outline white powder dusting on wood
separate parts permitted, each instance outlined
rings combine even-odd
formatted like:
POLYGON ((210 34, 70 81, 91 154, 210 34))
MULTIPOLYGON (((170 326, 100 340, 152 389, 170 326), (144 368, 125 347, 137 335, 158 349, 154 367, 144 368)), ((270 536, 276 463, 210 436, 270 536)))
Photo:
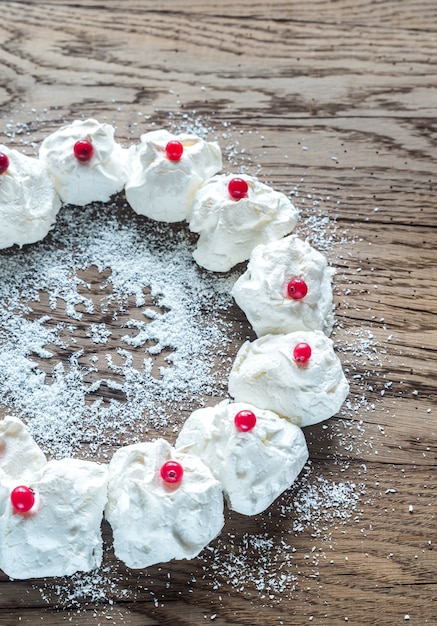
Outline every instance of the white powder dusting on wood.
POLYGON ((118 221, 113 207, 94 206, 79 210, 64 207, 51 238, 31 247, 0 256, 0 274, 3 278, 0 289, 0 402, 9 407, 28 423, 32 434, 47 452, 60 457, 76 453, 86 442, 94 455, 104 443, 117 443, 118 434, 140 429, 139 437, 144 437, 149 428, 158 429, 169 424, 170 414, 180 407, 186 410, 200 403, 203 396, 220 396, 225 393, 223 372, 218 376, 213 366, 232 339, 222 313, 232 304, 228 292, 233 279, 214 278, 197 268, 191 257, 192 244, 186 231, 176 233, 164 225, 152 224, 131 214, 127 225, 118 221), (104 276, 101 286, 88 286, 79 273, 94 265, 104 276), (62 321, 34 313, 42 296, 49 301, 54 313, 62 321), (99 379, 98 356, 93 346, 106 353, 106 365, 114 376, 99 379), (124 347, 111 348, 111 337, 118 327, 124 347), (155 355, 167 355, 158 372, 152 372, 155 355), (99 393, 104 388, 114 392, 105 403, 99 393), (53 348, 66 357, 68 365, 53 356, 53 348), (136 319, 126 315, 134 299, 136 319), (78 346, 79 333, 87 336, 87 343, 78 346), (104 290, 105 295, 99 298, 93 291, 104 290))

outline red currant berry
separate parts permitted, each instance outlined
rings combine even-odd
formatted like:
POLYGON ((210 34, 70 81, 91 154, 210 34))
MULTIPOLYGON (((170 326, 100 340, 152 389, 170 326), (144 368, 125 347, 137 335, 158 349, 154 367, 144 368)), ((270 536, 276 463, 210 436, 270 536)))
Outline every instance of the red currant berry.
POLYGON ((302 364, 307 363, 311 356, 312 351, 310 346, 306 342, 301 342, 296 345, 293 351, 293 355, 294 359, 297 363, 302 364))
POLYGON ((0 153, 0 175, 4 174, 7 170, 9 166, 9 159, 7 155, 1 152, 0 153))
POLYGON ((308 287, 304 280, 298 278, 294 278, 288 283, 287 288, 287 293, 290 298, 294 300, 298 300, 303 299, 306 295, 308 291, 308 287))
POLYGON ((179 483, 182 479, 184 471, 182 465, 176 461, 170 460, 163 464, 160 470, 161 477, 166 483, 173 484, 179 483))
POLYGON ((87 139, 77 141, 74 145, 74 155, 78 161, 85 163, 90 161, 93 155, 94 151, 93 144, 87 139))
POLYGON ((168 159, 172 161, 179 161, 182 157, 183 152, 184 148, 181 142, 177 140, 172 140, 167 143, 165 150, 168 159))
POLYGON ((11 503, 16 512, 21 513, 26 513, 31 510, 35 503, 35 496, 34 492, 30 487, 24 486, 16 486, 12 491, 10 495, 11 503))
POLYGON ((231 197, 236 200, 240 200, 248 195, 248 184, 244 179, 240 178, 234 178, 229 181, 228 186, 228 191, 231 197))
POLYGON ((241 410, 236 414, 234 419, 235 427, 241 432, 247 432, 251 430, 255 427, 256 423, 256 415, 252 411, 248 410, 241 410))

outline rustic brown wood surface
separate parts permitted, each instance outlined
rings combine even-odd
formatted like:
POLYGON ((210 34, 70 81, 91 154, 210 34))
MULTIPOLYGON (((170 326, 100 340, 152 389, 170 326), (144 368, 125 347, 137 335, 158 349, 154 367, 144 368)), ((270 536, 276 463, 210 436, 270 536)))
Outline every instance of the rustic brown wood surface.
MULTIPOLYGON (((436 484, 437 242, 436 228, 437 10, 436 0, 342 0, 209 2, 204 0, 182 2, 57 0, 1 2, 0 141, 35 155, 40 141, 63 122, 86 116, 116 123, 118 139, 126 146, 155 124, 164 127, 183 116, 214 129, 222 145, 235 143, 235 162, 287 194, 291 192, 310 230, 313 216, 326 215, 333 243, 325 251, 337 269, 335 284, 337 325, 334 338, 351 383, 351 401, 340 416, 306 430, 312 464, 310 473, 266 514, 251 518, 229 513, 214 560, 208 551, 194 561, 174 562, 136 572, 127 570, 110 555, 105 555, 106 574, 101 576, 102 600, 85 593, 78 603, 68 600, 67 581, 11 581, 0 572, 0 625, 59 624, 199 625, 211 622, 218 625, 437 624, 436 484), (289 504, 308 489, 327 481, 346 486, 358 498, 339 515, 324 500, 301 532, 288 532, 301 514, 289 504), (256 588, 260 562, 274 558, 264 569, 277 583, 281 571, 288 576, 286 585, 256 588), (267 549, 240 549, 249 536, 264 533, 267 549), (234 580, 245 571, 244 581, 234 580), (226 575, 225 563, 233 564, 226 575)), ((234 306, 228 316, 242 340, 251 333, 242 313, 234 306)), ((44 299, 34 305, 34 314, 63 319, 44 299)), ((84 271, 90 285, 103 281, 94 267, 84 271)), ((227 348, 232 358, 239 345, 227 348)), ((0 416, 11 412, 0 404, 0 416)))

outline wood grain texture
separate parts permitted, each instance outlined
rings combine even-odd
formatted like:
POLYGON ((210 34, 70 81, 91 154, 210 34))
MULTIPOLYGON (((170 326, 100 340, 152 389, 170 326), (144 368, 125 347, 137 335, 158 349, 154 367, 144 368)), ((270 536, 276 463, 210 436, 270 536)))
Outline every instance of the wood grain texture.
MULTIPOLYGON (((333 232, 333 243, 325 251, 337 269, 335 293, 338 323, 334 338, 351 383, 351 401, 338 417, 305 430, 313 464, 303 481, 278 500, 265 515, 249 519, 228 512, 225 528, 213 550, 190 562, 169 563, 138 572, 127 571, 108 551, 101 580, 102 600, 83 601, 79 607, 68 601, 65 581, 33 581, 11 581, 0 572, 0 624, 107 624, 194 626, 211 622, 218 625, 384 625, 437 623, 436 490, 437 235, 436 204, 437 7, 434 0, 292 1, 189 2, 29 0, 3 3, 0 25, 0 141, 35 155, 40 140, 64 121, 87 116, 116 123, 119 140, 127 146, 153 123, 164 126, 184 115, 214 129, 222 145, 235 144, 226 156, 287 194, 292 192, 312 235, 311 220, 319 211, 331 219, 323 228, 333 232), (356 512, 344 518, 318 504, 303 532, 294 532, 304 491, 327 480, 357 486, 356 512), (282 593, 259 592, 255 583, 264 552, 249 543, 244 554, 240 546, 259 533, 293 548, 265 549, 266 558, 275 558, 289 577, 282 593), (239 585, 223 574, 224 566, 243 559, 250 576, 239 585)), ((242 341, 251 331, 236 305, 228 314, 242 341)), ((84 274, 91 285, 102 282, 95 269, 88 268, 84 274)), ((35 316, 49 311, 48 301, 34 303, 35 316)), ((104 537, 110 542, 110 530, 104 524, 104 537)), ((229 347, 230 359, 239 346, 229 347)))

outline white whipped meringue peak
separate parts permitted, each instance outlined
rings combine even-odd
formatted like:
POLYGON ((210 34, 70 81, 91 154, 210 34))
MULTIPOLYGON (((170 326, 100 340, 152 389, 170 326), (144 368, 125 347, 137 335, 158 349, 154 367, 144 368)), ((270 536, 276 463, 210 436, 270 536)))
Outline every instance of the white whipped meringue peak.
MULTIPOLYGON (((6 416, 0 423, 0 476, 5 475, 11 478, 25 478, 27 474, 31 475, 36 471, 43 467, 47 462, 46 457, 40 448, 30 435, 24 423, 14 416, 6 416)), ((0 502, 0 514, 3 509, 4 502, 0 502)))
POLYGON ((9 160, 9 166, 6 172, 0 175, 0 249, 9 247, 15 244, 20 246, 38 241, 45 237, 53 225, 61 204, 52 181, 44 164, 37 159, 22 154, 16 150, 0 145, 0 152, 6 155, 9 160))
POLYGON ((133 210, 152 219, 167 222, 176 222, 189 219, 195 193, 201 184, 222 169, 222 159, 220 146, 215 142, 208 142, 199 137, 189 134, 174 135, 163 129, 159 129, 142 135, 140 144, 130 150, 129 177, 125 188, 126 198, 133 210), (166 146, 170 141, 179 141, 183 149, 181 159, 173 160, 167 157, 166 146))
POLYGON ((236 282, 230 293, 243 311, 258 337, 268 334, 284 334, 298 330, 323 330, 328 336, 332 329, 334 319, 332 287, 331 283, 335 270, 328 266, 325 256, 316 250, 306 241, 301 240, 294 234, 280 240, 256 247, 252 252, 246 271, 236 282), (297 279, 303 281, 308 291, 303 298, 292 298, 288 292, 288 285, 297 279))
POLYGON ((293 423, 302 427, 323 421, 338 412, 348 393, 349 386, 342 369, 341 363, 334 351, 332 341, 321 331, 297 331, 284 335, 266 335, 252 342, 245 342, 239 350, 229 377, 229 393, 237 402, 250 402, 259 407, 271 410, 288 419, 293 423), (311 349, 311 356, 306 363, 297 362, 293 356, 297 344, 307 344, 311 349))
POLYGON ((279 495, 293 483, 308 459, 308 452, 305 438, 301 429, 270 411, 259 409, 248 403, 229 403, 225 401, 214 407, 203 408, 193 412, 184 425, 176 442, 176 450, 196 455, 208 466, 215 477, 221 484, 230 508, 245 515, 255 515, 267 509, 279 495), (242 416, 243 421, 246 411, 256 416, 255 426, 246 432, 240 430, 234 420, 242 416))
POLYGON ((108 501, 104 515, 112 526, 115 555, 131 568, 144 568, 154 564, 175 559, 194 558, 213 539, 219 534, 224 524, 223 507, 223 496, 220 484, 198 457, 176 451, 163 439, 127 446, 115 452, 109 466, 109 478, 108 501), (170 460, 179 463, 183 468, 183 479, 175 484, 167 484, 161 476, 161 467, 170 460))
POLYGON ((107 466, 88 461, 74 459, 51 460, 31 476, 27 473, 24 480, 0 474, 0 499, 5 503, 0 515, 0 567, 10 578, 21 579, 70 575, 78 571, 89 571, 99 566, 102 558, 102 540, 100 528, 107 494, 107 466), (35 505, 26 513, 17 512, 12 505, 10 495, 13 488, 24 485, 35 491, 35 505))
POLYGON ((193 256, 197 263, 208 270, 219 272, 226 272, 239 263, 248 259, 253 249, 260 244, 265 244, 283 237, 291 232, 297 223, 298 211, 286 196, 250 176, 243 177, 248 186, 248 195, 238 200, 231 197, 228 188, 229 182, 237 176, 231 174, 214 176, 202 185, 195 196, 189 226, 190 230, 200 235, 193 256))
POLYGON ((63 203, 83 206, 94 201, 106 202, 113 195, 123 189, 127 178, 127 166, 128 150, 122 148, 114 139, 114 128, 108 124, 103 124, 91 118, 84 121, 76 120, 70 124, 62 127, 45 138, 40 146, 39 155, 40 160, 45 164, 54 182, 57 191, 63 203), (74 147, 76 141, 88 140, 92 144, 93 152, 91 159, 86 162, 79 161, 74 154, 74 147))

